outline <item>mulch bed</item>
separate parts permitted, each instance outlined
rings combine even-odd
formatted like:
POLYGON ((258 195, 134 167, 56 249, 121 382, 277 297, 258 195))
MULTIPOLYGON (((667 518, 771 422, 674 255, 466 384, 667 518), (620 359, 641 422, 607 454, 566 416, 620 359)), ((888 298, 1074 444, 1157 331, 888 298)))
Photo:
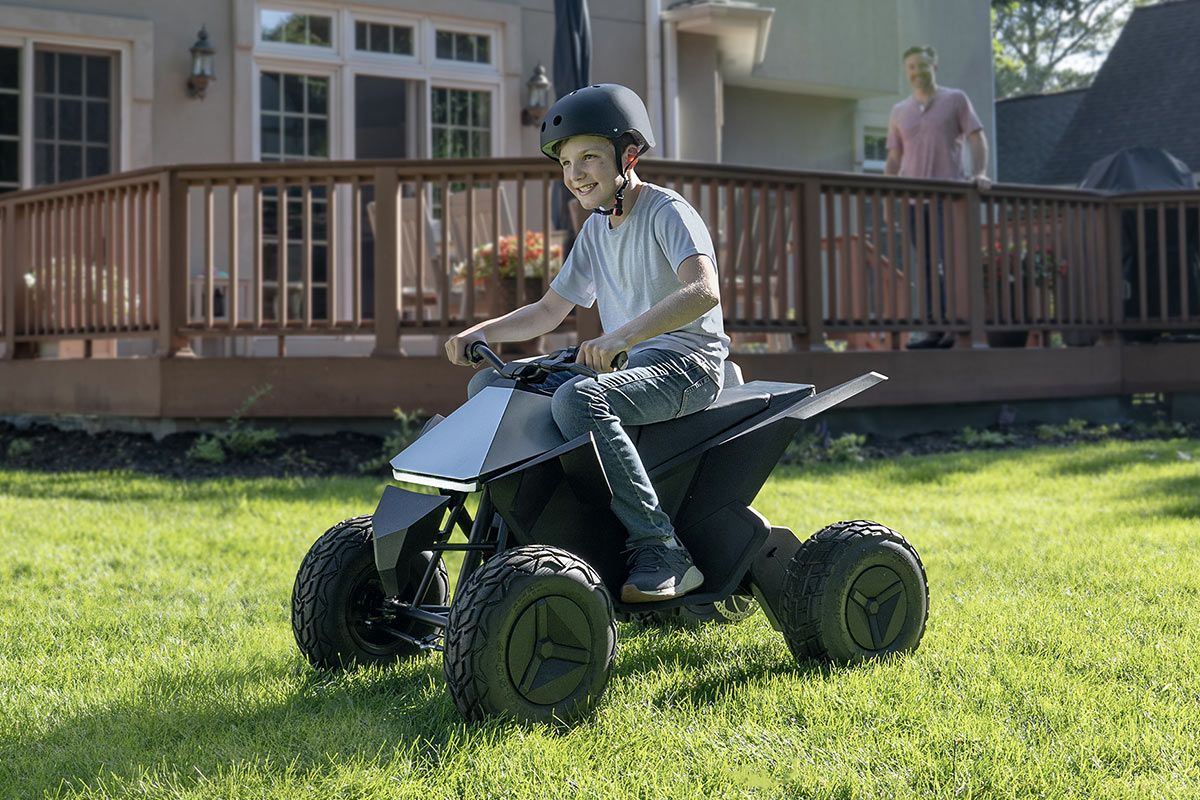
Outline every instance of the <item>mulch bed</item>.
MULTIPOLYGON (((182 433, 169 435, 156 442, 149 434, 110 432, 90 433, 41 425, 21 429, 0 421, 0 469, 18 469, 43 472, 76 472, 122 470, 172 478, 320 476, 358 476, 362 465, 384 455, 382 438, 358 433, 286 436, 266 446, 260 454, 228 457, 224 464, 205 463, 187 455, 200 434, 182 433)), ((957 432, 919 434, 894 441, 869 437, 854 458, 866 460, 956 452, 979 448, 966 447, 957 432)), ((1002 428, 1012 441, 986 449, 1017 449, 1038 446, 1065 446, 1097 440, 1092 435, 1074 436, 1048 442, 1038 437, 1036 425, 1015 425, 1002 428)), ((1164 438, 1181 434, 1194 439, 1200 437, 1200 426, 1177 426, 1169 431, 1148 426, 1124 426, 1104 437, 1128 440, 1164 438)), ((368 473, 384 479, 389 475, 385 465, 368 473)), ((838 460, 824 458, 819 452, 814 460, 838 460)))

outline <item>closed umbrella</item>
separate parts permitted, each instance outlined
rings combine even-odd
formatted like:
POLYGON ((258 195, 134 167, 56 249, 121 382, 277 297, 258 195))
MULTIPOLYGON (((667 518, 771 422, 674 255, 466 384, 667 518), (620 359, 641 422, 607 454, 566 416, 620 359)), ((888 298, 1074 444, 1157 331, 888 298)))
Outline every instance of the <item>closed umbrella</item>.
MULTIPOLYGON (((555 0, 555 25, 553 59, 553 79, 556 95, 560 97, 591 83, 591 31, 587 0, 555 0)), ((556 189, 553 213, 555 227, 568 231, 564 249, 564 256, 574 242, 575 230, 569 208, 574 199, 564 185, 558 185, 556 189)))

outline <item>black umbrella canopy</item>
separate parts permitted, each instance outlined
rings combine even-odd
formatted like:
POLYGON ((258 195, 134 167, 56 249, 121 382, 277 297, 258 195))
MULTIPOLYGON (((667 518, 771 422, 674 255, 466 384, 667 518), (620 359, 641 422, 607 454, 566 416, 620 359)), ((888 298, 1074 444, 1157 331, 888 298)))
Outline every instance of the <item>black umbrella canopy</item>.
MULTIPOLYGON (((587 0, 555 0, 555 23, 553 69, 553 79, 556 96, 559 98, 591 83, 591 37, 590 22, 587 0)), ((558 228, 568 230, 569 234, 564 247, 564 256, 574 243, 575 231, 569 208, 573 198, 564 185, 558 184, 552 209, 554 225, 558 228)))
POLYGON ((561 96, 591 83, 591 32, 587 0, 555 0, 555 22, 553 68, 553 80, 557 97, 561 96))
POLYGON ((1196 183, 1191 170, 1186 164, 1162 149, 1150 147, 1130 147, 1122 149, 1100 159, 1090 166, 1079 187, 1084 188, 1118 192, 1160 190, 1196 189, 1196 183))

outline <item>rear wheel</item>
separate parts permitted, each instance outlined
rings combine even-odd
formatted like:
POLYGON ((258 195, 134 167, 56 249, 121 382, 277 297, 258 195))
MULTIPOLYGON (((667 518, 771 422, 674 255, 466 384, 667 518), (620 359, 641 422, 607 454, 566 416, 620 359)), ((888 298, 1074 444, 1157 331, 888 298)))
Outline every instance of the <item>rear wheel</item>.
POLYGON ((548 546, 523 546, 497 554, 477 569, 457 592, 450 613, 445 642, 444 670, 449 692, 461 714, 470 721, 492 715, 528 722, 575 723, 596 706, 607 682, 617 637, 611 599, 598 574, 585 562, 566 551, 548 546))
POLYGON ((916 649, 923 635, 928 615, 928 591, 925 570, 916 550, 897 532, 875 522, 859 520, 835 523, 814 535, 799 548, 788 566, 783 585, 781 626, 788 645, 797 659, 823 659, 845 664, 916 649))
MULTIPOLYGON (((420 639, 435 632, 432 626, 397 619, 396 612, 389 608, 374 560, 372 521, 371 516, 360 516, 339 523, 322 535, 307 553, 298 572, 292 595, 292 621, 295 638, 300 649, 314 666, 331 669, 353 665, 386 664, 421 653, 421 647, 396 634, 404 634, 420 639)), ((410 603, 433 557, 432 553, 417 553, 398 572, 402 584, 399 599, 410 603)), ((448 576, 444 564, 439 564, 422 603, 430 605, 445 605, 449 594, 448 576)))

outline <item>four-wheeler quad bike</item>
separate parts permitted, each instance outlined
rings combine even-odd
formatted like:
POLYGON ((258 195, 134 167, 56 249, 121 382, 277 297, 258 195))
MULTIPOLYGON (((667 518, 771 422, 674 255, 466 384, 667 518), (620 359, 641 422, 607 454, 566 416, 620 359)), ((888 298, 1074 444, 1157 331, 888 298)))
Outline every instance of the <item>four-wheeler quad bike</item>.
POLYGON ((396 481, 425 487, 421 493, 388 485, 373 515, 351 518, 331 528, 313 545, 300 567, 292 597, 293 630, 300 648, 313 664, 325 668, 389 662, 428 650, 444 650, 444 673, 453 702, 468 720, 494 714, 529 721, 575 722, 595 707, 605 687, 617 640, 617 614, 643 620, 652 615, 735 621, 753 611, 752 595, 798 659, 816 658, 846 663, 916 649, 925 629, 928 601, 925 571, 917 553, 901 535, 878 523, 860 520, 832 524, 802 543, 789 529, 772 525, 750 506, 801 423, 886 378, 872 372, 817 395, 810 385, 757 381, 742 384, 735 368, 727 371, 727 385, 708 409, 685 417, 628 430, 678 534, 706 578, 701 587, 683 598, 627 605, 615 600, 626 577, 625 531, 610 509, 612 491, 590 434, 566 442, 551 417, 551 393, 537 387, 551 371, 593 375, 569 348, 540 358, 506 364, 482 343, 473 343, 467 355, 492 362, 501 375, 448 417, 434 416, 417 439, 391 461, 396 481), (465 554, 453 603, 443 554, 454 550, 465 554), (480 492, 474 516, 468 512, 468 495, 480 492), (456 527, 466 536, 466 543, 449 541, 456 527))

